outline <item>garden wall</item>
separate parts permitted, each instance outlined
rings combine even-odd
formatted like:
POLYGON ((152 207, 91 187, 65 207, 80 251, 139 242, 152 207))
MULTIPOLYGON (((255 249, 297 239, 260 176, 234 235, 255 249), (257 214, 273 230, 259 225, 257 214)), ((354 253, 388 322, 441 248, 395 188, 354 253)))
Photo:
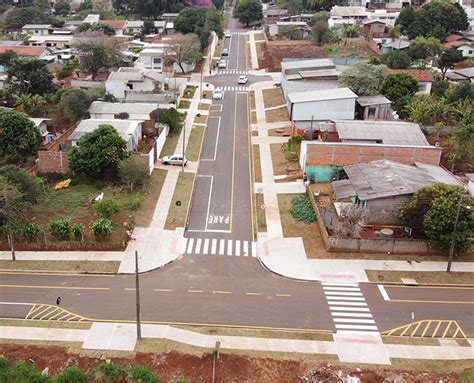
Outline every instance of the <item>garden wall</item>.
POLYGON ((430 248, 426 240, 418 239, 401 239, 397 238, 383 239, 361 238, 340 237, 329 235, 324 223, 324 221, 320 213, 314 196, 309 188, 307 188, 307 193, 312 203, 316 214, 317 222, 323 242, 328 251, 337 252, 360 252, 369 253, 374 252, 381 253, 385 253, 389 252, 393 254, 440 254, 440 252, 430 248))

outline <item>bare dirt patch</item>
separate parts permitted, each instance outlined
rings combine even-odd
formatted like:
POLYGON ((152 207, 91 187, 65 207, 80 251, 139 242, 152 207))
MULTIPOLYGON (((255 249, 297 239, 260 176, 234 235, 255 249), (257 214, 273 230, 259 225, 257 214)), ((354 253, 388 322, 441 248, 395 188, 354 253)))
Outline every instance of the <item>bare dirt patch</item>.
POLYGON ((287 107, 285 106, 279 108, 268 110, 265 111, 266 121, 267 123, 282 122, 287 121, 289 120, 289 116, 287 107))
MULTIPOLYGON (((339 370, 345 375, 358 376, 362 382, 384 382, 385 378, 400 376, 405 383, 429 383, 441 381, 448 382, 458 382, 472 370, 472 361, 431 361, 425 362, 409 361, 402 363, 397 360, 394 366, 379 368, 368 366, 345 365, 333 362, 329 363, 316 356, 304 356, 300 354, 285 354, 285 356, 263 356, 258 353, 221 351, 216 367, 215 383, 228 382, 264 383, 269 382, 296 382, 303 381, 311 383, 322 382, 340 382, 336 375, 339 370)), ((11 362, 32 360, 40 371, 47 367, 51 376, 68 367, 76 366, 86 371, 92 367, 109 359, 114 363, 127 367, 136 364, 141 364, 157 372, 161 377, 160 381, 165 383, 174 382, 178 379, 184 379, 188 382, 212 382, 213 355, 207 351, 189 353, 177 352, 169 349, 174 345, 168 342, 167 350, 162 349, 155 352, 112 352, 79 350, 62 346, 21 344, 6 341, 2 346, 2 352, 11 362)))
POLYGON ((263 95, 264 104, 265 108, 270 108, 285 105, 285 102, 282 89, 280 88, 273 88, 271 89, 265 89, 262 91, 263 95))
POLYGON ((312 41, 306 40, 295 40, 291 41, 276 41, 259 44, 262 49, 262 56, 264 57, 259 58, 259 68, 268 68, 268 72, 277 72, 281 71, 281 63, 284 58, 322 58, 327 57, 322 49, 314 44, 312 41))

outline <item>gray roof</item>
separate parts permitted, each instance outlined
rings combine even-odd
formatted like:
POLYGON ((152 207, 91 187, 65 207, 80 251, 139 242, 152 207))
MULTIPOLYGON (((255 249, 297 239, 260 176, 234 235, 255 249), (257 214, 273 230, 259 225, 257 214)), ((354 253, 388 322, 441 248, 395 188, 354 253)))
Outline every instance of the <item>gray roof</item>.
POLYGON ((474 67, 469 67, 463 69, 455 70, 455 74, 456 73, 462 76, 469 78, 473 78, 474 76, 474 67))
POLYGON ((356 16, 360 17, 363 16, 368 17, 367 12, 365 7, 359 6, 333 6, 331 10, 331 16, 346 17, 351 17, 356 16))
POLYGON ((322 59, 313 59, 303 60, 285 61, 281 62, 282 70, 293 69, 318 68, 324 68, 328 67, 335 68, 334 64, 332 60, 327 58, 322 59))
POLYGON ((144 22, 140 20, 130 20, 132 21, 127 21, 126 26, 126 27, 131 28, 141 28, 143 26, 144 22))
POLYGON ((436 183, 443 183, 460 186, 462 185, 451 173, 439 166, 416 163, 413 165, 408 165, 386 160, 381 160, 368 163, 361 163, 353 165, 344 166, 344 170, 349 180, 337 181, 332 182, 335 192, 336 198, 347 198, 351 187, 353 188, 353 196, 357 196, 360 200, 369 200, 400 195, 408 195, 412 194, 422 187, 436 183))
POLYGON ((289 98, 290 102, 294 103, 303 102, 308 102, 328 100, 332 100, 353 98, 357 98, 357 95, 348 88, 346 87, 344 88, 340 88, 320 90, 294 93, 289 94, 289 98))
POLYGON ((420 128, 418 124, 406 122, 378 120, 335 120, 336 128, 340 140, 346 142, 351 142, 355 141, 360 142, 381 141, 381 143, 391 145, 400 145, 429 146, 429 144, 420 128))
POLYGON ((108 80, 112 80, 133 81, 143 81, 143 74, 139 69, 133 68, 129 68, 135 70, 121 70, 124 68, 120 68, 122 69, 118 71, 111 72, 108 78, 108 80))
POLYGON ((339 87, 339 83, 336 81, 312 80, 305 80, 303 81, 288 81, 286 86, 288 94, 307 91, 321 90, 334 89, 339 87))
POLYGON ((158 108, 158 105, 155 103, 136 103, 132 105, 128 104, 115 102, 116 103, 108 102, 94 101, 91 105, 89 109, 89 113, 111 113, 118 114, 124 112, 138 114, 144 114, 148 115, 154 110, 158 108))
POLYGON ((401 49, 405 49, 409 47, 410 46, 410 42, 405 40, 397 39, 398 40, 391 41, 387 41, 381 45, 386 48, 401 49))
POLYGON ((166 21, 164 20, 157 20, 159 21, 154 21, 154 27, 157 28, 164 28, 166 25, 166 21))
POLYGON ((322 69, 320 70, 314 70, 300 71, 299 73, 302 78, 327 77, 334 77, 338 78, 340 76, 341 72, 340 70, 334 69, 322 69))
POLYGON ((85 120, 82 120, 74 131, 69 138, 69 140, 74 141, 78 140, 84 135, 93 131, 101 125, 109 125, 113 126, 118 133, 124 140, 128 142, 129 138, 137 128, 141 121, 134 120, 106 119, 89 119, 85 120))
POLYGON ((357 103, 363 107, 372 105, 391 104, 391 103, 392 102, 382 95, 378 95, 374 96, 360 96, 356 99, 357 103))
POLYGON ((52 25, 50 24, 26 24, 21 28, 26 29, 51 29, 52 27, 52 25))

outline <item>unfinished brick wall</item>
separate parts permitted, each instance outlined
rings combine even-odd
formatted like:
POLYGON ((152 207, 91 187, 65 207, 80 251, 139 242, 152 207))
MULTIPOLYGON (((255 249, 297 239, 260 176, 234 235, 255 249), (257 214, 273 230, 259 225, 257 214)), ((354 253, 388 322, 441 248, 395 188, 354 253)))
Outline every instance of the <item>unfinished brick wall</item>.
POLYGON ((372 161, 384 159, 406 164, 410 164, 417 162, 439 166, 442 148, 429 146, 425 148, 418 146, 407 147, 389 145, 373 144, 374 145, 335 143, 324 143, 315 141, 307 144, 306 164, 310 166, 342 166, 360 163, 366 163, 372 161))
POLYGON ((68 170, 68 157, 67 152, 59 151, 38 151, 38 173, 42 174, 61 173, 66 173, 68 170))

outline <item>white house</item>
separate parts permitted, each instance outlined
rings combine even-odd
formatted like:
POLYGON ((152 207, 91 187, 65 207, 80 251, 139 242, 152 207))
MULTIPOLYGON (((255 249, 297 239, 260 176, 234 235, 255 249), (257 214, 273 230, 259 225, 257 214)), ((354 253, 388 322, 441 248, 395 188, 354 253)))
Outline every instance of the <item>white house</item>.
POLYGON ((306 121, 341 120, 353 120, 355 115, 355 102, 358 96, 348 88, 335 88, 322 90, 292 93, 288 95, 288 108, 291 121, 306 121))
POLYGON ((144 22, 140 20, 130 20, 132 21, 127 21, 125 28, 125 33, 128 34, 134 34, 141 33, 144 22))
POLYGON ((48 121, 50 121, 50 119, 46 118, 29 118, 29 120, 33 122, 40 132, 42 136, 42 144, 44 145, 53 140, 54 140, 54 134, 50 135, 47 128, 48 121))
POLYGON ((33 36, 45 36, 49 35, 51 30, 52 30, 52 25, 48 24, 27 24, 22 27, 22 32, 26 34, 29 34, 33 36))
POLYGON ((88 14, 84 20, 83 19, 82 23, 86 23, 93 24, 99 22, 100 18, 100 15, 98 14, 88 14))
POLYGON ((139 141, 142 136, 142 122, 135 120, 127 120, 113 119, 109 120, 105 119, 88 119, 86 120, 82 120, 69 138, 71 142, 72 146, 76 146, 82 136, 95 130, 101 125, 111 125, 126 142, 128 151, 132 151, 137 149, 139 141))
POLYGON ((135 64, 136 68, 152 69, 162 73, 164 65, 164 44, 157 44, 153 47, 148 47, 139 52, 139 56, 135 64))
POLYGON ((365 7, 357 6, 334 6, 331 10, 330 17, 327 24, 331 27, 341 27, 345 24, 356 25, 354 24, 359 24, 364 20, 368 19, 368 13, 365 7))
POLYGON ((165 20, 156 20, 158 21, 154 21, 154 26, 158 34, 162 34, 165 32, 167 21, 165 20))
POLYGON ((128 93, 143 93, 163 90, 165 79, 163 75, 153 70, 146 70, 138 68, 122 67, 117 70, 118 71, 111 72, 105 84, 106 90, 107 93, 112 95, 121 101, 124 101, 128 93))
POLYGON ((463 43, 463 44, 457 47, 457 49, 461 51, 464 58, 465 57, 474 57, 474 44, 467 43, 463 43))
POLYGON ((33 36, 29 38, 29 42, 32 46, 36 46, 53 47, 61 49, 70 48, 73 38, 74 40, 74 35, 47 35, 43 36, 33 36))
POLYGON ((155 103, 116 103, 98 101, 94 101, 89 108, 89 112, 91 119, 117 119, 140 120, 145 121, 150 119, 150 113, 159 108, 159 105, 155 103), (121 118, 121 114, 125 113, 129 116, 126 118, 121 118))

